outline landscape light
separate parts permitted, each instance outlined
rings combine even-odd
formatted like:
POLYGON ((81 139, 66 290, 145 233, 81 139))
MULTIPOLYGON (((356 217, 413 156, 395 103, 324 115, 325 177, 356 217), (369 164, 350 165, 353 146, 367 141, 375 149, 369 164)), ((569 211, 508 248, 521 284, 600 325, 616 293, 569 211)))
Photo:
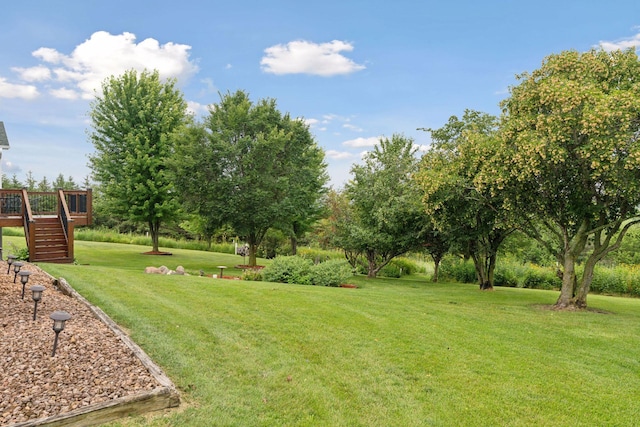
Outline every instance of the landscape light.
POLYGON ((49 317, 54 321, 53 325, 53 329, 55 333, 55 338, 51 357, 55 356, 58 340, 59 333, 64 329, 65 323, 68 320, 72 317, 70 314, 64 311, 54 311, 49 317))
POLYGON ((44 286, 40 285, 33 285, 35 286, 31 286, 30 290, 32 291, 32 297, 34 301, 33 321, 37 320, 36 319, 37 306, 42 297, 42 292, 46 289, 44 286))
POLYGON ((18 273, 23 265, 25 265, 21 262, 15 262, 13 263, 14 279, 14 283, 16 283, 16 280, 18 273))
MULTIPOLYGON (((17 274, 20 276, 22 285, 22 295, 21 297, 24 301, 25 287, 29 279, 29 277, 32 273, 30 271, 24 270, 23 271, 19 271, 17 274)), ((15 284, 15 279, 14 282, 15 284)))
POLYGON ((10 274, 11 266, 13 263, 17 258, 17 256, 13 255, 9 255, 7 258, 8 267, 7 272, 7 274, 10 274))

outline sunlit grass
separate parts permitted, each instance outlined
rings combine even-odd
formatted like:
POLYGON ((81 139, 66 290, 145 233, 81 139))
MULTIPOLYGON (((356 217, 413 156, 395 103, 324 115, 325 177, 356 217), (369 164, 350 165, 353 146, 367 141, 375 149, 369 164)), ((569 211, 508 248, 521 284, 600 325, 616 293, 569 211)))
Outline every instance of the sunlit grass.
MULTIPOLYGON (((154 259, 141 254, 143 247, 76 241, 79 265, 42 265, 49 273, 66 278, 76 289, 120 323, 176 383, 186 404, 183 410, 124 421, 126 425, 244 426, 303 425, 400 425, 404 426, 499 425, 523 426, 634 425, 640 417, 636 396, 640 395, 640 300, 590 295, 589 304, 601 312, 558 312, 545 309, 557 299, 557 292, 506 288, 482 294, 472 285, 430 283, 424 276, 412 276, 408 279, 353 279, 363 288, 345 289, 189 277, 145 275, 141 270, 154 259)), ((238 263, 238 256, 176 250, 169 260, 191 270, 238 263)))

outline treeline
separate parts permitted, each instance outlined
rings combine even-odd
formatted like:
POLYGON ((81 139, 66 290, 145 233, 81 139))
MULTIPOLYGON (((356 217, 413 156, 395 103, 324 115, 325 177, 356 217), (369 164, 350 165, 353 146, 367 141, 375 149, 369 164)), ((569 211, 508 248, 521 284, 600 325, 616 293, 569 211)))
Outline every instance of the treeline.
POLYGON ((24 188, 30 191, 34 191, 49 192, 57 189, 70 190, 78 190, 92 188, 88 177, 85 178, 82 183, 77 183, 72 176, 65 177, 61 172, 52 182, 45 176, 39 181, 34 177, 32 171, 28 171, 26 175, 24 182, 20 181, 15 173, 10 178, 3 174, 2 175, 2 188, 9 189, 20 189, 24 188))
POLYGON ((341 249, 352 266, 363 266, 372 278, 395 258, 410 251, 427 251, 437 264, 448 253, 473 261, 476 279, 482 289, 493 289, 498 255, 515 236, 524 236, 556 263, 563 282, 556 308, 584 308, 596 266, 622 246, 624 237, 640 219, 640 63, 634 50, 610 52, 594 50, 584 53, 569 51, 547 57, 538 70, 517 76, 518 81, 502 104, 500 117, 468 109, 439 128, 425 128, 432 140, 431 149, 418 159, 414 141, 398 133, 384 139, 351 169, 351 178, 343 190, 328 190, 324 152, 319 148, 304 122, 279 112, 274 99, 251 100, 244 91, 223 94, 200 124, 187 113, 186 101, 173 81, 161 82, 158 73, 132 71, 104 82, 102 95, 93 103, 91 140, 97 150, 90 159, 97 195, 105 215, 147 226, 156 252, 161 226, 178 224, 208 238, 226 229, 248 241, 250 265, 254 265, 258 248, 277 232, 291 241, 291 249, 312 230, 323 245, 341 249))

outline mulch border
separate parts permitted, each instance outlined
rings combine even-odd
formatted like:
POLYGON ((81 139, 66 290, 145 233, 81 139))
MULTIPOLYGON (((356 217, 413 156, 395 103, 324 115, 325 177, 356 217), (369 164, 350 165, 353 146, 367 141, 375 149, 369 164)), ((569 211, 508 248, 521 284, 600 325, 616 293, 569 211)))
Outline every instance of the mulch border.
POLYGON ((58 426, 90 426, 97 425, 134 415, 176 407, 180 405, 180 397, 175 386, 168 377, 122 329, 99 308, 90 303, 76 291, 71 286, 64 278, 56 279, 49 275, 57 284, 59 291, 81 302, 117 336, 136 356, 160 385, 152 390, 80 408, 66 413, 29 421, 11 424, 5 427, 58 426))

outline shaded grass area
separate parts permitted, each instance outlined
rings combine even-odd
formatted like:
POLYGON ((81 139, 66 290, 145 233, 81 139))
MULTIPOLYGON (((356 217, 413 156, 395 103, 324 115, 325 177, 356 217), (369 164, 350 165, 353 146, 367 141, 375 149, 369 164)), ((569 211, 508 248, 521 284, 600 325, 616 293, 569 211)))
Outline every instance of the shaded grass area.
MULTIPOLYGON (((76 241, 76 254, 80 265, 40 265, 55 276, 65 277, 78 291, 130 331, 132 337, 172 377, 187 404, 180 411, 123 421, 122 425, 185 426, 235 425, 318 425, 401 425, 405 426, 498 425, 523 426, 634 425, 640 417, 637 397, 640 393, 640 300, 590 295, 589 304, 600 311, 558 312, 545 309, 557 299, 557 292, 507 288, 481 294, 474 285, 434 284, 418 274, 407 279, 379 279, 353 278, 360 290, 224 280, 196 277, 145 275, 141 270, 150 263, 144 247, 76 241)), ((170 259, 190 270, 240 263, 238 256, 176 250, 170 259)))

